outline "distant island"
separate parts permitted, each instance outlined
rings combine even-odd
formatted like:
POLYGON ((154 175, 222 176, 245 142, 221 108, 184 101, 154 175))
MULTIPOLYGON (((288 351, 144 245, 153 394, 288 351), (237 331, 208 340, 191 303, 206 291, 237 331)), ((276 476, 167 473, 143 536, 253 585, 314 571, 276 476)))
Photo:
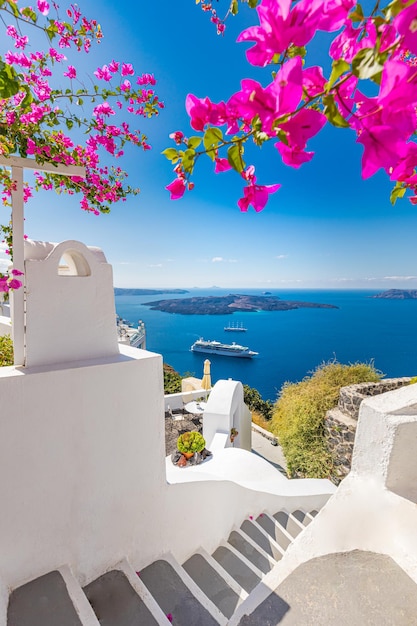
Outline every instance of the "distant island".
POLYGON ((232 314, 236 312, 278 311, 284 311, 302 308, 316 308, 337 309, 337 306, 325 304, 295 301, 286 301, 274 296, 259 296, 236 294, 231 294, 224 296, 195 297, 176 299, 152 301, 144 304, 152 309, 169 313, 174 313, 186 315, 219 315, 232 314))
POLYGON ((411 290, 391 289, 369 297, 371 298, 394 299, 417 299, 417 290, 411 290))
POLYGON ((115 296, 122 295, 131 295, 136 296, 149 295, 172 294, 181 294, 190 293, 186 290, 182 289, 141 289, 119 288, 114 288, 114 292, 115 296))

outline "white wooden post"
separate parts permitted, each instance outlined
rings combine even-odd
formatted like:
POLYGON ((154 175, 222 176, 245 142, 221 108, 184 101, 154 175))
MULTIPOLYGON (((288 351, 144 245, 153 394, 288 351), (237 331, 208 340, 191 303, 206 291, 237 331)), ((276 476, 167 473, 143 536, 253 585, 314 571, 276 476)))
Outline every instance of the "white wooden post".
MULTIPOLYGON (((23 167, 12 166, 12 178, 15 184, 15 188, 12 192, 12 235, 13 257, 13 267, 24 273, 24 212, 23 189, 23 167)), ((24 319, 24 279, 23 284, 22 288, 11 291, 11 306, 12 334, 15 365, 24 365, 24 330, 25 326, 24 319)))
MULTIPOLYGON (((12 178, 15 184, 15 188, 12 192, 12 233, 13 255, 13 267, 23 272, 24 268, 24 212, 23 189, 23 169, 28 169, 53 173, 65 176, 79 176, 85 178, 85 168, 78 166, 66 166, 61 164, 53 165, 49 163, 39 164, 33 159, 12 156, 8 157, 0 156, 0 166, 12 168, 12 178)), ((24 316, 25 276, 19 277, 23 283, 23 287, 17 290, 13 290, 11 294, 11 307, 12 333, 14 352, 14 365, 25 365, 25 320, 24 316)))

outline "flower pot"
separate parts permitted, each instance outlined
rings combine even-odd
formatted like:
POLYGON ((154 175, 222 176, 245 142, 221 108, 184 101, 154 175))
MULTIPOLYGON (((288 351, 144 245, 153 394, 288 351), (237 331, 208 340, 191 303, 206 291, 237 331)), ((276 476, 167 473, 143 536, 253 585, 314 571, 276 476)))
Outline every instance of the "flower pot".
POLYGON ((186 457, 187 460, 191 458, 193 455, 194 457, 194 452, 183 452, 185 453, 181 453, 186 457))

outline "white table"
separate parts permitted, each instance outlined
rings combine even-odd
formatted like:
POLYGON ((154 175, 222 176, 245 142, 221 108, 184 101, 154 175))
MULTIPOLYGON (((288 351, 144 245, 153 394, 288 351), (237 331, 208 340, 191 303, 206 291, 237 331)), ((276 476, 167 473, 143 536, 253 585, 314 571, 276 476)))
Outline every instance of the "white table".
POLYGON ((199 415, 203 415, 204 412, 206 407, 207 403, 203 402, 199 402, 193 401, 184 405, 184 409, 188 412, 192 414, 199 415))

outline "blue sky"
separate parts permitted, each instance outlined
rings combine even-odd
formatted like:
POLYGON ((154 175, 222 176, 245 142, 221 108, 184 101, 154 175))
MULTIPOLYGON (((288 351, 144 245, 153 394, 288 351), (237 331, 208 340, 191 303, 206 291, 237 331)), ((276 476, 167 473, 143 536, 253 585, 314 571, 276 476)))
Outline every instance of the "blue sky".
MULTIPOLYGON (((242 188, 240 177, 232 172, 215 175, 208 159, 197 168, 194 190, 178 201, 170 201, 165 187, 173 178, 171 164, 159 153, 170 144, 169 133, 179 129, 191 133, 184 105, 187 93, 216 100, 226 99, 239 88, 240 79, 251 76, 266 85, 270 80, 270 70, 249 67, 245 58, 246 44, 235 44, 237 34, 257 16, 247 9, 229 21, 225 37, 216 36, 214 28, 193 0, 178 2, 146 2, 134 0, 121 3, 105 0, 80 0, 80 8, 88 16, 97 18, 105 32, 103 42, 84 59, 79 55, 77 65, 82 61, 87 81, 97 67, 113 59, 132 62, 137 72, 153 72, 157 80, 156 91, 166 106, 159 117, 149 122, 138 120, 138 126, 148 135, 153 151, 145 153, 128 149, 121 165, 129 172, 129 184, 141 187, 141 194, 115 206, 111 214, 97 217, 85 214, 78 207, 78 200, 49 193, 37 194, 26 207, 26 233, 33 239, 55 241, 77 239, 102 248, 113 267, 115 287, 188 287, 317 288, 417 288, 417 212, 406 199, 392 207, 389 201, 391 185, 383 172, 364 182, 360 174, 362 147, 356 144, 353 132, 328 127, 308 145, 317 155, 297 171, 282 165, 274 149, 268 146, 253 154, 260 184, 281 183, 281 189, 273 195, 263 213, 241 213, 236 205, 242 188)), ((323 35, 312 49, 311 62, 325 57, 328 42, 323 35)))

